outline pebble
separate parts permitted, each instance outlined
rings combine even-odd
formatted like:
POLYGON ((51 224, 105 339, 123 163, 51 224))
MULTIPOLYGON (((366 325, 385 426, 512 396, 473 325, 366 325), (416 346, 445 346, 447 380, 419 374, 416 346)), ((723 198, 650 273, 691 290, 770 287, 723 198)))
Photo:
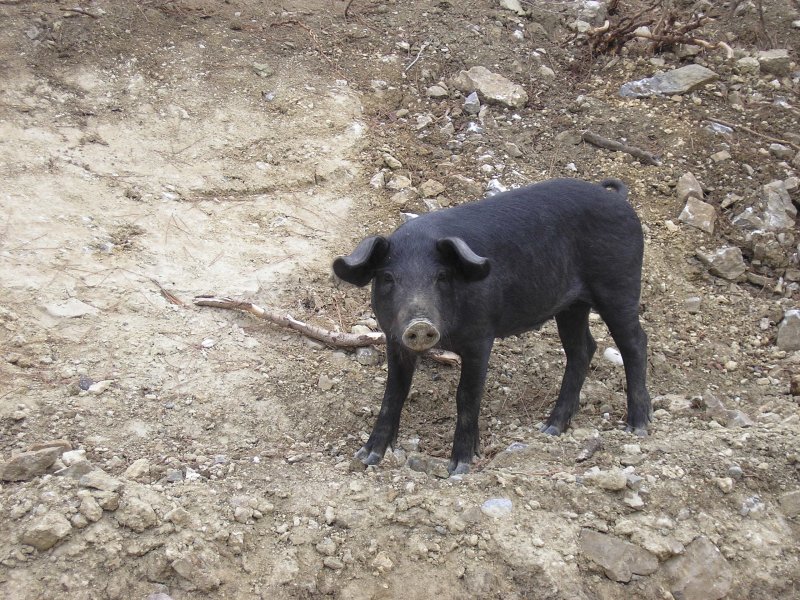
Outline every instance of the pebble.
POLYGON ((36 518, 25 530, 20 540, 24 544, 30 545, 40 551, 46 550, 54 546, 68 536, 72 529, 72 525, 61 513, 50 511, 41 516, 36 518))
POLYGON ((786 311, 778 327, 777 341, 777 345, 780 349, 788 352, 791 351, 800 350, 800 309, 792 309, 786 311))
POLYGON ((719 249, 710 253, 698 251, 696 253, 699 260, 708 266, 711 273, 718 276, 731 281, 736 280, 745 273, 746 268, 740 248, 734 246, 719 249))
POLYGON ((694 197, 689 197, 683 209, 678 218, 682 222, 706 232, 710 234, 713 233, 716 219, 716 210, 713 206, 694 197))
POLYGON ((318 381, 318 387, 323 391, 329 391, 333 388, 335 384, 334 380, 325 374, 320 374, 318 381))
POLYGON ((730 153, 726 150, 722 150, 711 155, 711 159, 715 162, 719 163, 728 160, 732 158, 730 153))
POLYGON ((96 469, 82 476, 79 480, 79 485, 83 487, 87 487, 100 490, 113 492, 118 490, 123 486, 122 482, 112 477, 103 471, 98 469, 96 469))
POLYGON ((800 489, 798 489, 782 494, 779 498, 779 503, 782 511, 787 517, 792 518, 800 515, 800 489))
POLYGON ((8 461, 0 465, 0 481, 26 481, 42 475, 46 473, 64 451, 63 447, 50 447, 27 452, 23 452, 14 456, 8 461))
POLYGON ((604 350, 603 354, 603 358, 610 363, 617 366, 623 366, 624 362, 620 353, 617 349, 612 347, 609 347, 604 350))
POLYGON ((123 475, 127 478, 137 481, 149 476, 150 470, 150 464, 149 460, 145 458, 135 460, 125 471, 123 475))
POLYGON ((426 91, 426 95, 430 98, 435 99, 439 99, 448 98, 449 94, 448 90, 444 87, 440 85, 434 85, 429 87, 426 91))
POLYGON ((671 584, 669 590, 675 598, 681 598, 685 600, 718 600, 726 596, 731 589, 733 581, 733 570, 716 546, 706 536, 700 536, 687 546, 683 555, 672 558, 664 563, 663 567, 671 584))
POLYGON ((386 153, 383 156, 384 164, 388 167, 393 170, 401 169, 403 165, 400 161, 390 154, 386 153))
POLYGON ((602 489, 613 491, 624 490, 627 486, 627 476, 621 469, 605 470, 601 470, 597 467, 593 467, 584 475, 584 479, 588 482, 602 489))
POLYGON ((482 66, 475 66, 470 69, 459 72, 451 81, 454 87, 465 93, 477 92, 486 102, 499 104, 511 108, 520 108, 528 103, 528 95, 523 87, 512 82, 500 74, 494 73, 482 66))
POLYGON ((634 544, 619 539, 613 536, 588 529, 583 529, 580 534, 580 550, 582 554, 602 567, 607 577, 613 581, 628 582, 636 575, 648 575, 656 571, 659 565, 658 560, 653 554, 634 544))
POLYGON ((511 514, 513 509, 513 505, 511 500, 504 498, 493 498, 485 501, 480 508, 482 513, 492 518, 499 518, 507 516, 511 514))
POLYGON ((464 112, 470 115, 477 115, 480 111, 481 106, 478 94, 474 91, 467 96, 463 104, 463 108, 464 112))
POLYGON ((619 92, 622 97, 641 98, 662 95, 674 95, 687 93, 717 79, 718 75, 714 71, 697 64, 691 64, 663 73, 656 74, 652 77, 626 83, 621 87, 619 92))
POLYGON ((147 502, 135 497, 128 497, 115 513, 118 523, 138 533, 140 533, 158 524, 159 520, 152 506, 147 502))
POLYGON ((694 175, 692 172, 685 172, 678 180, 678 184, 675 189, 675 190, 678 195, 678 200, 685 202, 690 198, 696 198, 699 200, 703 200, 703 187, 694 175))
POLYGON ((96 308, 85 303, 75 298, 71 298, 66 301, 53 303, 46 305, 45 308, 50 315, 59 318, 78 318, 89 315, 93 315, 99 312, 96 308))

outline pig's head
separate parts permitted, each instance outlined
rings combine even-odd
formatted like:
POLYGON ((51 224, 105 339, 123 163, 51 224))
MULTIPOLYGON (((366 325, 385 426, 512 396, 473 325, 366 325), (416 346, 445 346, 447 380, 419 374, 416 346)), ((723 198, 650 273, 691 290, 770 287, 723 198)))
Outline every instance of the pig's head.
POLYGON ((363 240, 349 256, 338 257, 333 264, 334 273, 343 280, 358 286, 363 286, 372 281, 372 305, 379 323, 387 336, 400 342, 412 351, 421 352, 434 347, 447 332, 445 320, 458 310, 458 295, 468 294, 467 284, 486 278, 490 270, 489 260, 476 254, 460 237, 430 238, 426 236, 410 235, 399 231, 389 238, 374 236, 363 240))

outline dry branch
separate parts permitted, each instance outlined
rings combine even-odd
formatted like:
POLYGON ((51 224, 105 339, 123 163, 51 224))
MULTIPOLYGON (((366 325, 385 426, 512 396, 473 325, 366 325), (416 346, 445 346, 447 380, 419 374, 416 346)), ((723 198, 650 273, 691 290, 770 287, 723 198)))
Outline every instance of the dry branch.
MULTIPOLYGON (((243 311, 274 324, 292 329, 301 333, 306 336, 331 346, 351 348, 385 344, 387 340, 382 332, 372 332, 364 334, 355 334, 343 332, 334 332, 294 319, 291 315, 276 310, 264 308, 249 302, 240 301, 227 297, 205 296, 194 297, 194 303, 199 306, 205 306, 243 311)), ((458 366, 460 362, 460 357, 454 353, 440 350, 429 350, 426 355, 435 361, 450 366, 458 366)))
POLYGON ((789 141, 767 135, 742 125, 739 125, 716 118, 709 118, 708 120, 730 128, 734 130, 740 130, 774 143, 777 143, 789 146, 795 150, 800 151, 800 145, 794 143, 789 141))
POLYGON ((642 149, 606 138, 589 131, 585 131, 582 135, 583 141, 598 147, 610 150, 623 152, 631 155, 638 159, 642 163, 651 165, 660 166, 661 162, 656 156, 642 149))
POLYGON ((586 33, 591 54, 618 53, 626 43, 633 40, 646 40, 651 42, 651 51, 655 52, 664 48, 682 44, 698 45, 708 50, 723 49, 729 59, 733 57, 733 52, 729 45, 723 42, 711 42, 689 34, 712 21, 714 17, 706 15, 694 16, 685 21, 677 10, 670 7, 662 0, 655 0, 631 16, 620 15, 612 22, 607 20, 602 26, 589 29, 586 33))

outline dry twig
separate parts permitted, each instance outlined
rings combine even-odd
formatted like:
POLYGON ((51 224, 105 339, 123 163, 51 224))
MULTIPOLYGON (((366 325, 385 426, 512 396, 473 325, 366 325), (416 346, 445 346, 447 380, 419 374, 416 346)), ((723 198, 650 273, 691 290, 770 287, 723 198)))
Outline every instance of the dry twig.
MULTIPOLYGON (((354 334, 343 332, 333 332, 295 319, 289 314, 270 309, 264 308, 249 302, 240 301, 227 297, 205 296, 194 297, 194 303, 199 306, 205 306, 243 311, 274 324, 292 329, 301 333, 306 336, 334 347, 345 347, 350 348, 386 344, 385 334, 379 332, 372 332, 365 334, 354 334)), ((453 353, 440 350, 430 350, 425 354, 435 361, 450 366, 456 366, 460 364, 460 357, 453 353)))
POLYGON ((636 147, 627 145, 598 135, 589 131, 585 131, 582 135, 582 140, 595 146, 615 151, 623 152, 631 155, 638 159, 642 163, 651 165, 660 166, 661 162, 656 156, 646 151, 636 147))
POLYGON ((800 152, 800 145, 794 143, 789 141, 767 135, 742 125, 739 125, 716 118, 709 118, 708 120, 733 129, 734 131, 738 129, 771 142, 786 145, 800 152))

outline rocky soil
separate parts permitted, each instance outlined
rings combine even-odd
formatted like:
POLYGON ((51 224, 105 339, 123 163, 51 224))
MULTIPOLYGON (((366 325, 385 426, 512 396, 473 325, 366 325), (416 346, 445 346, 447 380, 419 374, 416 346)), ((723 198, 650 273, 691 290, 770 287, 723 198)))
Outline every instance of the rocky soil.
POLYGON ((800 275, 797 222, 800 165, 798 5, 790 0, 763 0, 763 23, 754 2, 668 2, 687 21, 711 12, 717 17, 691 33, 710 47, 632 39, 617 54, 589 53, 587 43, 607 17, 614 24, 648 7, 646 2, 361 0, 66 2, 0 0, 0 480, 0 595, 5 598, 391 598, 800 598, 800 275), (537 433, 561 382, 563 355, 554 326, 495 344, 481 419, 482 457, 468 475, 447 478, 458 369, 424 361, 403 414, 399 446, 379 466, 366 469, 350 457, 367 438, 387 375, 381 349, 337 350, 238 312, 196 307, 191 298, 210 293, 246 299, 333 331, 375 329, 367 292, 333 282, 329 263, 369 233, 388 232, 405 218, 557 175, 625 180, 647 236, 641 320, 651 342, 649 383, 655 410, 650 437, 624 434, 624 374, 615 348, 599 318, 591 326, 599 345, 572 429, 557 439, 537 433), (597 137, 626 145, 622 152, 596 146, 597 137))

